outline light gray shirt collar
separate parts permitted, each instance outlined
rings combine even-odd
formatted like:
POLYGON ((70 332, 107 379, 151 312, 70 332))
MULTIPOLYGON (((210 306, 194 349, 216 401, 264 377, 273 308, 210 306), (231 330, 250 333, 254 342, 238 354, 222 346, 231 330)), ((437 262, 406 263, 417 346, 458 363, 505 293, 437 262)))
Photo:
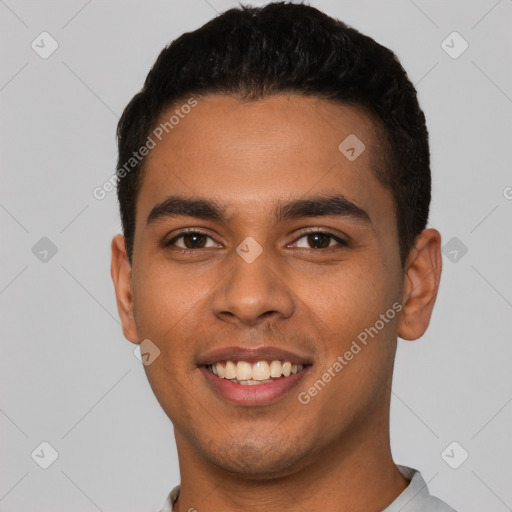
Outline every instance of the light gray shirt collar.
MULTIPOLYGON (((456 512, 455 510, 439 499, 430 495, 428 488, 424 480, 419 471, 405 466, 397 465, 398 469, 409 482, 408 487, 387 507, 381 512, 456 512)), ((174 503, 178 500, 180 489, 179 485, 172 489, 167 498, 163 506, 158 512, 172 512, 174 503)))

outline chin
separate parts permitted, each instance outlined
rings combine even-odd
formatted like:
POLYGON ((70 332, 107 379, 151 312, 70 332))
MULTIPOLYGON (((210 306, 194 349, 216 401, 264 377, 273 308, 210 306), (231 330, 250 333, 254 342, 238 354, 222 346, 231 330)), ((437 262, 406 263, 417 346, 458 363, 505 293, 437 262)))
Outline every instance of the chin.
POLYGON ((245 439, 238 441, 231 439, 225 441, 225 445, 219 447, 213 453, 210 444, 208 452, 203 446, 203 455, 213 464, 226 472, 241 475, 245 475, 249 478, 263 480, 287 475, 298 469, 299 462, 303 457, 302 450, 297 450, 297 446, 288 446, 283 442, 275 442, 269 443, 269 438, 264 439, 252 440, 245 439))

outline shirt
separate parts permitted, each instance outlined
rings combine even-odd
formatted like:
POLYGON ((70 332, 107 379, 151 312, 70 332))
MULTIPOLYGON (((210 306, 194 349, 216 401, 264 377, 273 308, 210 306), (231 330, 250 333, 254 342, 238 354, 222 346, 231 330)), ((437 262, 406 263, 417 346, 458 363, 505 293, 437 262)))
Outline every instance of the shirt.
MULTIPOLYGON (((457 512, 444 502, 430 494, 427 486, 419 471, 405 466, 397 465, 400 472, 409 482, 408 487, 389 505, 381 512, 457 512)), ((172 512, 174 503, 177 501, 179 495, 180 487, 179 485, 172 489, 163 506, 158 512, 172 512)))

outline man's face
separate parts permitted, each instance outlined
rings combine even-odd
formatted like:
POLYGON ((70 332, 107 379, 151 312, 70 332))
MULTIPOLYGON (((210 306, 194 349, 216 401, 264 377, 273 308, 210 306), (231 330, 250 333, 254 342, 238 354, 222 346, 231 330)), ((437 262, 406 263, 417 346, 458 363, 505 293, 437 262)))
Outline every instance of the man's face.
POLYGON ((123 326, 131 341, 151 340, 161 353, 145 370, 157 398, 174 425, 179 451, 227 470, 257 475, 270 475, 300 467, 332 446, 346 444, 347 453, 360 441, 379 434, 388 420, 389 394, 397 334, 398 314, 393 318, 387 311, 401 299, 404 278, 400 263, 397 228, 391 192, 378 181, 371 167, 381 162, 381 143, 370 119, 361 110, 299 95, 281 96, 243 104, 231 97, 212 95, 204 98, 148 155, 136 209, 136 223, 131 285, 135 325, 123 326), (228 358, 242 370, 259 371, 242 361, 287 361, 304 365, 304 370, 268 383, 245 385, 216 377, 207 365, 220 363, 223 368, 228 358), (213 201, 220 210, 218 218, 196 213, 169 215, 153 209, 171 196, 184 199, 213 201), (314 392, 308 392, 327 372, 332 376, 314 392), (330 209, 306 203, 331 198, 330 209), (367 332, 367 344, 360 343, 362 333, 367 332), (352 347, 353 359, 343 357, 352 347), (283 207, 301 201, 294 209, 283 207), (251 352, 265 347, 269 352, 251 352))

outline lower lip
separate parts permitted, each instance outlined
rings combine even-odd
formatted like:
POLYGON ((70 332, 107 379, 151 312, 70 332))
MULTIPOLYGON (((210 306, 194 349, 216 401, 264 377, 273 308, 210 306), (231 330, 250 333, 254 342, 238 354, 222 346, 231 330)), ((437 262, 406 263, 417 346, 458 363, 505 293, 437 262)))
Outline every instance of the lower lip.
POLYGON ((218 377, 208 370, 205 366, 201 366, 200 369, 207 381, 213 388, 217 392, 224 398, 233 403, 246 406, 256 406, 269 404, 278 400, 284 396, 297 386, 299 382, 311 367, 307 366, 299 372, 288 377, 282 377, 272 382, 264 384, 247 385, 237 384, 223 378, 218 377))

